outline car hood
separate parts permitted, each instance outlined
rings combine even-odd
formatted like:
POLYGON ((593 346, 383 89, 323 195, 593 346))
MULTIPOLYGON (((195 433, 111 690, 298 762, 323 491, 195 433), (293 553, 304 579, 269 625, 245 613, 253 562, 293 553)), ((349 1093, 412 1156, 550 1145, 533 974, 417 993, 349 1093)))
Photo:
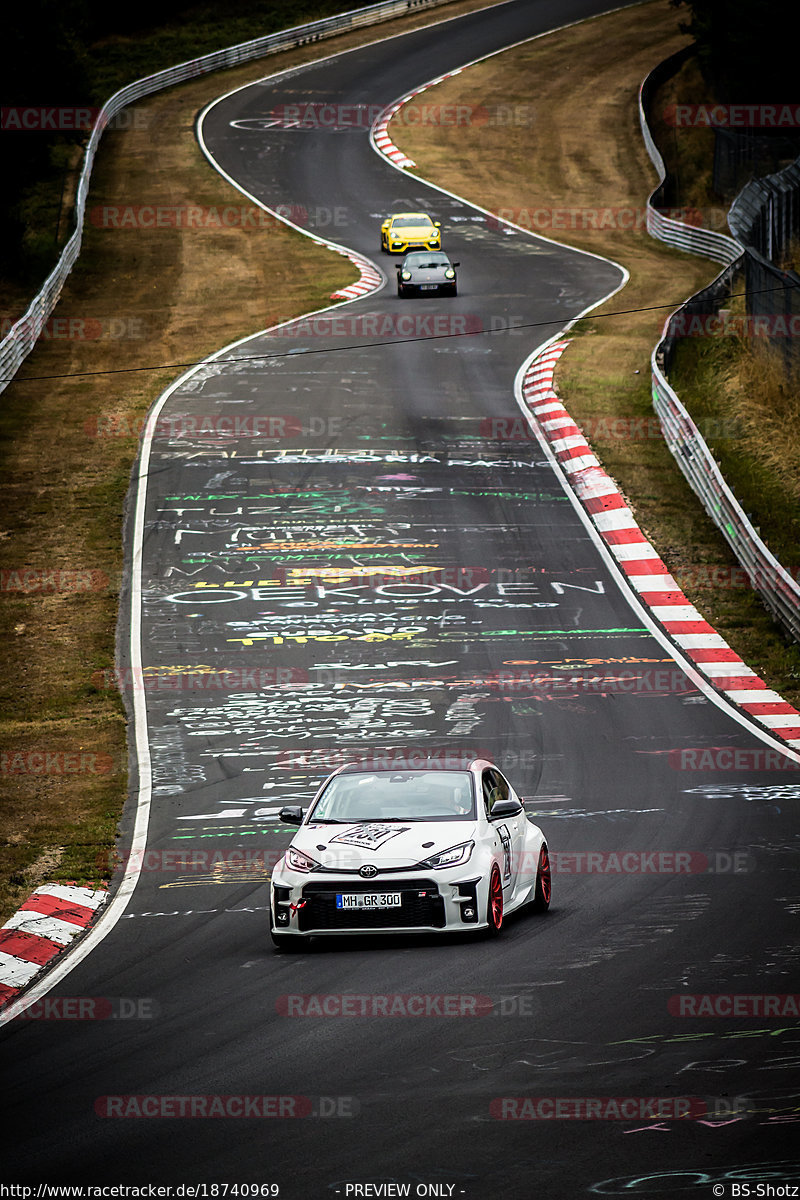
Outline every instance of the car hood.
POLYGON ((293 838, 292 845, 329 870, 358 871, 363 865, 372 864, 384 870, 388 868, 404 869, 412 867, 433 855, 474 838, 477 826, 474 818, 461 821, 391 822, 376 821, 337 825, 304 825, 293 838))
POLYGON ((439 235, 436 227, 426 224, 413 225, 415 226, 390 227, 389 231, 390 235, 398 240, 402 241, 423 239, 430 240, 439 235))
POLYGON ((430 283, 453 282, 454 276, 448 279, 446 275, 446 271, 452 269, 445 265, 437 267, 405 267, 401 269, 410 272, 413 283, 430 283))

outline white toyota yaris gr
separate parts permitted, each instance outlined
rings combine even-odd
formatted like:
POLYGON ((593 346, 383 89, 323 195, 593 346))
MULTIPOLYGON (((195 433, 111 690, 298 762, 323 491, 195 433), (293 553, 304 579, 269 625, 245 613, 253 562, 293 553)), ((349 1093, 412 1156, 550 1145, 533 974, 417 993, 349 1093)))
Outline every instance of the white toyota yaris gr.
POLYGON ((549 909, 552 879, 547 845, 542 831, 527 819, 522 802, 496 765, 478 758, 462 768, 441 770, 434 765, 405 770, 370 770, 361 765, 342 766, 324 781, 307 811, 290 806, 281 810, 281 820, 300 827, 273 873, 271 884, 271 935, 277 947, 294 950, 312 935, 466 931, 472 929, 499 934, 505 916, 528 903, 539 913, 549 909))

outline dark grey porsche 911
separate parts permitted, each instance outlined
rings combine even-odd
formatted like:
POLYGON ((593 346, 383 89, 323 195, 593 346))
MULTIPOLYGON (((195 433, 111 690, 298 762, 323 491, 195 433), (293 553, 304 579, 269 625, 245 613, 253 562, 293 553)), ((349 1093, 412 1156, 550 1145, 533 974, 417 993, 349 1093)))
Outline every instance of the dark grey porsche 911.
POLYGON ((457 294, 457 278, 455 269, 460 263, 451 263, 447 255, 440 251, 415 251, 407 254, 397 268, 397 295, 403 297, 414 294, 435 293, 457 294))

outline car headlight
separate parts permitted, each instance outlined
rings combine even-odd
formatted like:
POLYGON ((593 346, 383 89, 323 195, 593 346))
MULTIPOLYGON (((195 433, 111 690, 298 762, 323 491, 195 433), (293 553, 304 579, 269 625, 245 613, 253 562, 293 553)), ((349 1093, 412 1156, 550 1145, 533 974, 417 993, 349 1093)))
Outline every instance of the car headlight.
POLYGON ((474 847, 474 842, 469 841, 460 844, 438 853, 423 861, 421 865, 435 869, 458 866, 468 862, 474 847))
POLYGON ((316 869, 319 864, 314 860, 291 845, 287 850, 285 856, 287 865, 293 870, 304 873, 308 873, 316 869))
POLYGON ((412 276, 410 271, 402 271, 401 274, 402 279, 406 280, 410 280, 412 276))
POLYGON ((455 278, 455 272, 452 268, 448 268, 445 272, 445 276, 447 279, 451 279, 455 278))

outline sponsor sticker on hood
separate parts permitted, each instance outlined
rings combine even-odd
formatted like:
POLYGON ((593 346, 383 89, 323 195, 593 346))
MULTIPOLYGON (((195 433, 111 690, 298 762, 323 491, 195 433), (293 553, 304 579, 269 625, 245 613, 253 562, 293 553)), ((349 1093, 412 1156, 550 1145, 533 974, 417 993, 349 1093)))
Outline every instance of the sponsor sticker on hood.
POLYGON ((343 832, 330 839, 331 843, 342 843, 358 847, 363 849, 374 850, 382 846, 385 842, 402 833, 408 832, 411 826, 406 826, 376 822, 372 822, 359 825, 343 832))

